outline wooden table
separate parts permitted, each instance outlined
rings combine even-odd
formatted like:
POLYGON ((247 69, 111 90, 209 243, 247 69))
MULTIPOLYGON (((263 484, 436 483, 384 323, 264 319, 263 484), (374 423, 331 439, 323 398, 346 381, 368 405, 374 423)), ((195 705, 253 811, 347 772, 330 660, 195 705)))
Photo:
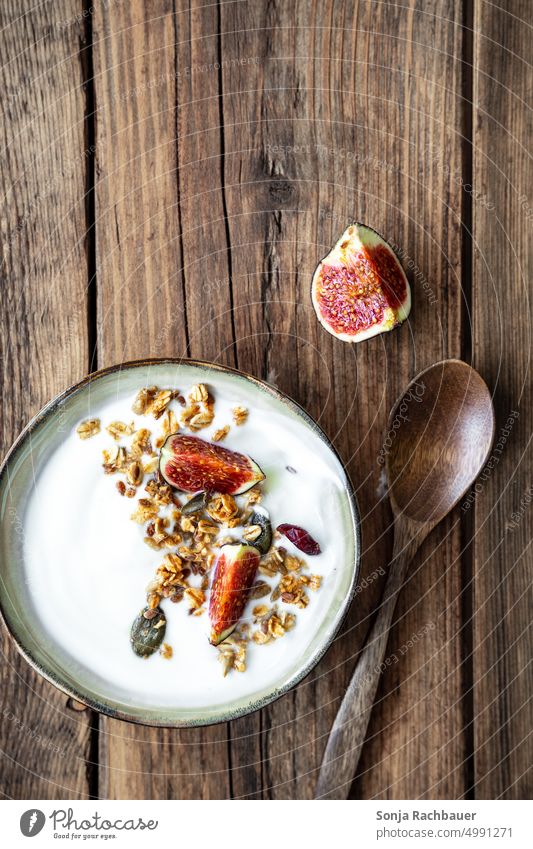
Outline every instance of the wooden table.
POLYGON ((226 725, 180 732, 137 727, 78 709, 30 670, 4 632, 0 724, 3 795, 18 798, 310 798, 330 726, 380 597, 391 541, 390 517, 378 458, 390 405, 415 372, 445 356, 471 361, 493 389, 497 415, 497 446, 473 502, 467 500, 426 542, 415 561, 398 607, 387 651, 392 660, 382 678, 363 756, 350 793, 355 798, 517 798, 531 794, 531 532, 533 527, 531 425, 531 310, 528 298, 533 230, 531 7, 527 0, 485 1, 227 0, 220 2, 94 0, 45 2, 3 0, 1 11, 2 166, 1 285, 2 436, 4 451, 43 402, 96 367, 145 356, 190 356, 236 366, 271 382, 303 404, 333 438, 355 484, 363 519, 363 581, 342 634, 313 674, 294 691, 263 711, 226 725), (409 322, 399 330, 353 347, 322 332, 310 304, 309 287, 313 268, 351 218, 370 223, 399 246, 413 285, 414 303, 409 322))

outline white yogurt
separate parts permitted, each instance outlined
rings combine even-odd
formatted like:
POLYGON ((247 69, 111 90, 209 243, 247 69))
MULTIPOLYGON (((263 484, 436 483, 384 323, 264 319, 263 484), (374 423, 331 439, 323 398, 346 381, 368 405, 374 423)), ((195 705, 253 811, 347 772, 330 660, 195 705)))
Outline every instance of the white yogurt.
MULTIPOLYGON (((37 478, 28 503, 25 519, 25 551, 26 575, 36 614, 52 644, 60 647, 70 666, 95 680, 104 698, 110 691, 126 705, 195 708, 212 706, 259 693, 278 685, 293 672, 320 629, 340 604, 338 570, 353 567, 353 561, 346 563, 347 535, 346 494, 337 461, 322 440, 306 433, 296 418, 280 412, 251 409, 247 423, 239 428, 232 423, 231 408, 240 402, 249 407, 246 399, 210 384, 216 400, 214 425, 198 434, 206 439, 220 426, 231 424, 224 446, 253 456, 265 473, 263 505, 269 510, 274 527, 284 521, 304 526, 321 545, 322 555, 306 558, 310 573, 322 576, 322 587, 317 593, 309 592, 310 604, 303 610, 278 602, 279 609, 296 613, 296 628, 280 639, 264 646, 249 643, 246 673, 230 672, 224 679, 216 650, 207 642, 208 612, 199 617, 189 616, 187 600, 174 604, 167 600, 161 601, 168 620, 165 641, 173 647, 173 658, 167 661, 157 653, 147 660, 139 659, 130 648, 129 634, 132 621, 145 603, 145 590, 165 552, 154 551, 144 544, 145 529, 129 519, 137 500, 119 496, 115 485, 121 476, 102 473, 102 450, 114 444, 103 428, 113 420, 134 421, 137 427, 148 427, 156 437, 161 426, 152 419, 131 414, 132 396, 120 396, 103 407, 91 409, 90 415, 102 419, 102 433, 82 442, 74 431, 67 435, 61 448, 48 459, 37 478)), ((252 607, 269 599, 249 602, 243 618, 250 621, 252 607)), ((299 554, 289 541, 282 541, 288 551, 299 554)))

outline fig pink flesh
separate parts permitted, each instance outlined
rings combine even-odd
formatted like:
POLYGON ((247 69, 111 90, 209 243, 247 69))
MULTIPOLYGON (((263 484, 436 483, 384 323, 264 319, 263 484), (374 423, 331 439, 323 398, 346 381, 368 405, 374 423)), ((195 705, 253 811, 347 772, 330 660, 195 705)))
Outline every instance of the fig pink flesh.
POLYGON ((244 492, 265 477, 258 466, 250 457, 187 434, 174 434, 168 438, 161 451, 160 471, 167 482, 181 491, 194 493, 202 490, 224 494, 236 494, 244 492))
POLYGON ((323 265, 316 287, 315 297, 322 317, 335 333, 354 335, 382 322, 384 317, 384 310, 388 307, 395 311, 401 307, 407 296, 407 287, 398 262, 390 249, 383 245, 378 245, 372 248, 361 248, 346 265, 323 265))

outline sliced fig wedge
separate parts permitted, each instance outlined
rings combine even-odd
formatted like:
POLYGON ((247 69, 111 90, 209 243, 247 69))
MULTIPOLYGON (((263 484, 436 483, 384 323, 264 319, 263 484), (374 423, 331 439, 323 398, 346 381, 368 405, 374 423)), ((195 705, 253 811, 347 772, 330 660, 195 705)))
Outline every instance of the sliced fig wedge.
POLYGON ((319 264, 312 279, 312 301, 319 320, 326 330, 343 341, 358 342, 395 328, 408 317, 411 306, 411 296, 409 283, 401 265, 391 246, 374 229, 359 223, 354 223, 348 227, 327 256, 319 264))
POLYGON ((265 478, 263 472, 254 460, 246 455, 235 452, 216 444, 208 442, 198 437, 185 434, 173 434, 168 437, 161 450, 160 463, 160 472, 167 483, 179 490, 191 493, 204 491, 235 495, 243 493, 265 478))
POLYGON ((241 617, 253 585, 260 560, 260 555, 257 549, 251 545, 241 544, 227 544, 221 547, 216 564, 213 582, 210 595, 209 614, 211 624, 210 643, 217 646, 232 633, 241 617))

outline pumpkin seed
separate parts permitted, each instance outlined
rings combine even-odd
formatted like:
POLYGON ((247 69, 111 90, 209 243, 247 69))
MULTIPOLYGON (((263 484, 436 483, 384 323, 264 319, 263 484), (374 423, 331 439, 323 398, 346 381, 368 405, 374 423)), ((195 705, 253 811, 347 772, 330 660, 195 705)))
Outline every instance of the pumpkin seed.
POLYGON ((194 495, 181 509, 181 514, 186 516, 201 512, 206 506, 209 499, 209 492, 201 491, 194 495))
POLYGON ((248 521, 247 525, 249 532, 245 530, 243 535, 248 543, 252 545, 263 555, 268 552, 272 544, 272 529, 269 514, 263 507, 255 507, 248 521))
POLYGON ((253 585, 250 592, 250 599, 258 599, 263 597, 267 595, 271 592, 271 586, 267 582, 263 581, 259 581, 253 585))
POLYGON ((160 608, 144 608, 138 615, 133 623, 130 634, 130 641, 134 652, 140 657, 144 658, 148 657, 158 650, 164 638, 166 629, 166 616, 160 608), (146 617, 147 612, 151 618, 146 617), (152 614, 155 610, 155 616, 152 614))

